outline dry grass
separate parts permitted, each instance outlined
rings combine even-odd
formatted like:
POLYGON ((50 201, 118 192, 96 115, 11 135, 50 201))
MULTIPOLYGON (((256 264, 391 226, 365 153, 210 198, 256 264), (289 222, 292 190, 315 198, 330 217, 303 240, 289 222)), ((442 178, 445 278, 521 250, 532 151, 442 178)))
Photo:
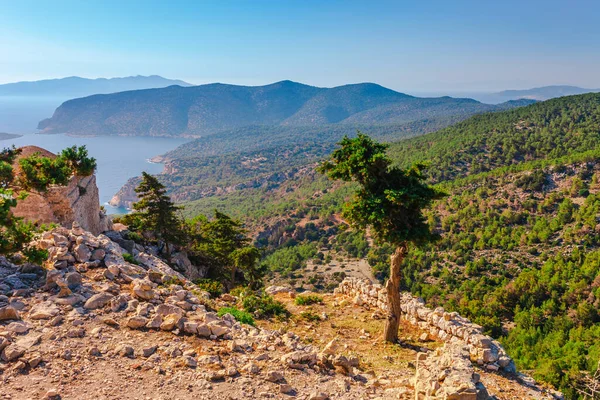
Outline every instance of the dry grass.
MULTIPOLYGON (((278 300, 283 302, 292 314, 291 320, 285 322, 273 321, 258 321, 259 326, 269 329, 281 329, 294 332, 304 339, 306 343, 322 348, 333 339, 337 338, 340 345, 339 353, 348 356, 358 356, 361 363, 361 369, 365 372, 378 377, 397 376, 412 376, 414 372, 413 365, 417 352, 409 346, 393 345, 383 341, 382 334, 384 327, 384 320, 371 317, 374 311, 354 305, 340 297, 329 295, 323 295, 323 304, 315 304, 308 306, 299 306, 295 304, 293 299, 285 294, 275 295, 278 300), (328 318, 315 321, 302 315, 308 312, 312 315, 322 316, 324 312, 328 318)), ((421 332, 413 326, 407 323, 402 323, 400 333, 403 343, 431 348, 442 345, 436 342, 418 343, 417 339, 421 332)))

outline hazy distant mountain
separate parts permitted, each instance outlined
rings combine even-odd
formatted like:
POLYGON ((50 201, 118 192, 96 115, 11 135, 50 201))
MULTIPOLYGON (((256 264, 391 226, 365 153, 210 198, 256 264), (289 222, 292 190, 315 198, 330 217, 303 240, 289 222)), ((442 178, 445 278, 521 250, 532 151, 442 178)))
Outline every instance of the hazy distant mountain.
POLYGON ((593 92, 600 92, 600 89, 587 89, 574 86, 558 85, 548 86, 523 90, 507 90, 495 93, 488 93, 474 94, 473 98, 486 103, 495 104, 511 100, 524 99, 529 99, 541 101, 564 96, 581 94, 593 92))
POLYGON ((160 76, 152 75, 154 76, 137 76, 118 78, 106 78, 90 79, 78 77, 71 77, 56 79, 11 83, 0 85, 0 96, 48 96, 69 98, 87 96, 94 94, 107 93, 113 93, 131 90, 135 90, 153 88, 162 88, 173 85, 186 86, 192 86, 184 81, 167 79, 160 76))
POLYGON ((53 117, 40 122, 39 127, 47 133, 66 133, 83 135, 200 136, 251 125, 288 126, 319 126, 327 124, 346 124, 379 125, 409 122, 431 118, 467 116, 482 112, 499 110, 504 107, 484 104, 471 99, 441 98, 418 98, 394 91, 372 83, 354 84, 331 88, 319 88, 289 81, 282 81, 270 85, 253 87, 222 84, 212 84, 190 87, 173 86, 161 89, 138 90, 105 95, 97 95, 66 101, 55 111, 53 117))
POLYGON ((0 140, 4 140, 17 138, 21 136, 22 135, 8 133, 0 132, 0 140))

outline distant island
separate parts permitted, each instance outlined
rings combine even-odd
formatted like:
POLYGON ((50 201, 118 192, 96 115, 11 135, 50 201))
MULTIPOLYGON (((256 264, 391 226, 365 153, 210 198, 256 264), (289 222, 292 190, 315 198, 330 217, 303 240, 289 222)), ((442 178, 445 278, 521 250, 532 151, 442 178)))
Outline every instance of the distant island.
POLYGON ((0 141, 5 140, 14 139, 22 136, 22 135, 0 132, 0 141))
POLYGON ((122 135, 180 137, 198 137, 248 126, 315 127, 334 124, 372 126, 377 125, 402 124, 426 120, 437 120, 444 118, 463 119, 478 113, 503 110, 529 104, 535 101, 525 101, 495 105, 484 104, 472 99, 444 97, 434 98, 419 98, 395 91, 373 83, 352 84, 330 88, 315 87, 287 80, 263 86, 242 86, 216 83, 190 87, 175 86, 159 89, 137 90, 111 94, 101 94, 67 101, 57 108, 53 116, 40 122, 38 128, 44 133, 61 133, 90 136, 99 135, 122 135))
POLYGON ((0 96, 45 96, 71 98, 87 96, 94 94, 123 92, 121 91, 155 88, 161 88, 174 85, 185 86, 192 86, 188 83, 180 80, 172 80, 155 75, 149 76, 139 76, 89 79, 76 76, 56 79, 10 83, 0 85, 0 96))
POLYGON ((600 92, 600 89, 588 89, 575 86, 561 85, 551 85, 542 87, 520 90, 506 90, 494 93, 484 93, 477 95, 473 93, 472 97, 485 103, 496 104, 512 100, 525 99, 543 101, 559 97, 596 92, 600 92))

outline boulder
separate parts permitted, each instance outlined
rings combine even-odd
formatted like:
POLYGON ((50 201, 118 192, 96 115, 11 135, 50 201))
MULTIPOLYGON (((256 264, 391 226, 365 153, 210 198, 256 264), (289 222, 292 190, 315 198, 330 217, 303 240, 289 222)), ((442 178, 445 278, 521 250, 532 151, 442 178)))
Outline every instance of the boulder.
POLYGON ((160 304, 156 309, 156 315, 160 315, 160 316, 164 317, 171 314, 175 314, 181 317, 185 316, 185 311, 179 307, 175 305, 164 303, 166 304, 160 304))
POLYGON ((180 316, 176 314, 170 314, 163 318, 163 321, 161 325, 160 324, 160 329, 166 331, 170 331, 176 328, 179 329, 183 328, 183 318, 180 316))
POLYGON ((153 299, 156 295, 153 289, 155 284, 149 280, 143 279, 135 279, 133 285, 133 292, 134 296, 142 300, 148 301, 153 299))
POLYGON ((34 305, 31 309, 29 313, 29 318, 34 320, 43 319, 50 319, 58 315, 61 311, 52 303, 48 302, 39 303, 34 305))
POLYGON ((26 348, 18 345, 16 344, 12 344, 7 347, 6 347, 2 353, 2 359, 7 362, 13 361, 17 359, 23 355, 26 351, 26 348))
POLYGON ((11 306, 3 306, 5 307, 0 307, 0 321, 7 320, 19 320, 20 318, 18 311, 13 307, 11 306))
POLYGON ((88 247, 84 244, 80 244, 75 246, 73 250, 75 259, 79 262, 85 262, 89 261, 91 256, 91 252, 88 247))
POLYGON ((130 318, 127 322, 127 326, 130 328, 135 329, 140 329, 144 327, 148 324, 149 320, 147 318, 140 316, 135 316, 130 318))
POLYGON ((209 327, 213 336, 219 337, 223 336, 228 333, 229 333, 230 329, 227 327, 222 325, 222 323, 220 322, 215 321, 208 324, 208 328, 209 327))
POLYGON ((84 305, 84 308, 91 310, 95 309, 102 308, 108 304, 115 296, 109 293, 105 292, 101 292, 94 295, 88 299, 84 305))
POLYGON ((285 380, 283 374, 278 371, 273 370, 269 370, 266 375, 265 378, 267 381, 275 383, 285 380))

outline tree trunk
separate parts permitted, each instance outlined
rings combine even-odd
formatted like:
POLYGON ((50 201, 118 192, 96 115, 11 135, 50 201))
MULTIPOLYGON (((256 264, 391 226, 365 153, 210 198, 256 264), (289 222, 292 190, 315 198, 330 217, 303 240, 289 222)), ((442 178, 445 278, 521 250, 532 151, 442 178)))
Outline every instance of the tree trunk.
POLYGON ((167 261, 170 265, 171 261, 171 254, 168 242, 166 241, 165 242, 166 253, 167 261))
POLYGON ((235 282, 235 279, 237 271, 237 268, 232 266, 231 269, 232 267, 231 274, 231 280, 232 286, 235 282))
POLYGON ((401 312, 400 305, 400 292, 401 270, 401 265, 407 251, 407 247, 405 243, 396 248, 395 253, 391 256, 390 269, 390 276, 386 284, 388 311, 388 317, 385 325, 384 334, 385 341, 393 343, 397 342, 399 325, 401 312))

